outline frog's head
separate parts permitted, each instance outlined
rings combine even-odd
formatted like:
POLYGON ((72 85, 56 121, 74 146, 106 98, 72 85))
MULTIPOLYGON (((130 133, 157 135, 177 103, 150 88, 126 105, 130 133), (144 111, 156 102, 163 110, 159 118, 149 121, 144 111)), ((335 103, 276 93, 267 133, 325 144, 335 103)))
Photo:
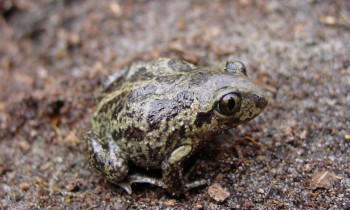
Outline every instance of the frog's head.
MULTIPOLYGON (((206 84, 207 87, 205 91, 207 96, 211 96, 208 102, 208 106, 204 108, 211 111, 199 113, 197 120, 210 123, 212 127, 208 129, 214 132, 231 128, 243 123, 249 121, 258 115, 264 110, 268 103, 268 98, 263 88, 252 81, 248 78, 244 64, 238 61, 228 60, 221 68, 221 74, 213 74, 206 84)), ((202 122, 197 121, 198 123, 203 125, 202 122)))

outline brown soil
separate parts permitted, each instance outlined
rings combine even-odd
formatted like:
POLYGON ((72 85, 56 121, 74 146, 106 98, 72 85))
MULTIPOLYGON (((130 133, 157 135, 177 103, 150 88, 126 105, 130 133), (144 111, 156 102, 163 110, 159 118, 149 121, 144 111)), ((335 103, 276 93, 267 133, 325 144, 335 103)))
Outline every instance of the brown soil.
POLYGON ((22 209, 37 208, 112 208, 118 209, 159 207, 207 209, 254 208, 322 208, 350 208, 350 50, 350 0, 316 0, 300 1, 256 0, 152 1, 114 1, 2 0, 0 7, 0 208, 22 209), (197 188, 180 197, 170 197, 163 189, 145 184, 133 185, 134 194, 129 195, 117 186, 108 183, 92 172, 80 150, 80 138, 84 130, 90 126, 89 117, 95 107, 94 94, 110 74, 135 61, 149 61, 159 57, 182 58, 201 66, 218 64, 228 58, 235 58, 246 64, 250 78, 263 85, 269 93, 270 103, 265 112, 251 122, 241 126, 222 136, 193 158, 195 169, 191 175, 193 179, 206 178, 219 185, 224 201, 216 201, 214 196, 208 193, 209 186, 197 188), (249 137, 260 143, 260 145, 244 138, 249 137))

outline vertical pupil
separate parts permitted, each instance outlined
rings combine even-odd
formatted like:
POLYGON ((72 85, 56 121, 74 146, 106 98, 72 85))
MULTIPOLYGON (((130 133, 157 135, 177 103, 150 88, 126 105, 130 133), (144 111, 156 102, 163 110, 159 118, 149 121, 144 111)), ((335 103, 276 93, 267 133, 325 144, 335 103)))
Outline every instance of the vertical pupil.
POLYGON ((228 108, 231 110, 233 110, 235 106, 235 101, 233 97, 230 97, 228 101, 228 108))

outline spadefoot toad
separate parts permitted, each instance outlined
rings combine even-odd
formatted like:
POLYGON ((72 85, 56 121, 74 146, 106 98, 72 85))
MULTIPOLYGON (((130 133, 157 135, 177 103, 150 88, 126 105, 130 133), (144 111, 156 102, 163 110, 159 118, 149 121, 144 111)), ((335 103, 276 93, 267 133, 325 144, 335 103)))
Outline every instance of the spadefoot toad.
POLYGON ((153 184, 165 188, 171 195, 179 195, 189 189, 207 183, 203 181, 197 181, 185 184, 183 173, 183 164, 186 159, 200 149, 216 135, 226 130, 251 120, 264 110, 268 102, 268 98, 263 88, 248 79, 245 67, 240 61, 228 60, 219 67, 197 67, 183 60, 162 58, 149 63, 134 63, 121 73, 112 77, 101 92, 101 99, 97 108, 92 117, 92 129, 86 132, 82 140, 87 158, 92 168, 110 182, 116 183, 131 194, 131 183, 140 182, 153 184), (130 162, 140 167, 147 169, 160 168, 162 172, 162 179, 158 179, 139 174, 128 174, 130 162))

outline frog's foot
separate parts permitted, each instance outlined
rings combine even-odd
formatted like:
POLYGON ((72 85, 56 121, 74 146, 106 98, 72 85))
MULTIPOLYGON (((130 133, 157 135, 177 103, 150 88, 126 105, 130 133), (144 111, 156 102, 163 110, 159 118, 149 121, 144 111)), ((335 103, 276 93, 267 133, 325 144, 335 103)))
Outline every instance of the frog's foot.
POLYGON ((138 174, 134 174, 126 177, 123 181, 118 183, 118 185, 122 188, 129 194, 131 194, 132 193, 131 184, 136 183, 147 183, 158 186, 162 188, 165 188, 164 182, 158 179, 150 177, 145 176, 147 175, 138 174))

